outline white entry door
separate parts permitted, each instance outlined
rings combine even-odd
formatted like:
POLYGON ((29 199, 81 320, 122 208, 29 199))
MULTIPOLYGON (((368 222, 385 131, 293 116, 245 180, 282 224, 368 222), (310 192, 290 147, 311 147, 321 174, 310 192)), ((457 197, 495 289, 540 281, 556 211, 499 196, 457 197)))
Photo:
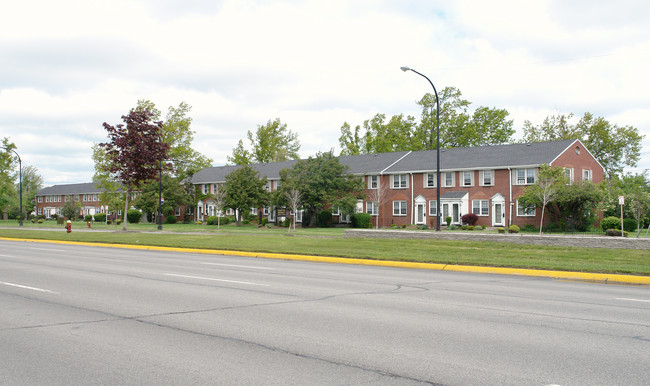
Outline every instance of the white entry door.
POLYGON ((421 224, 425 224, 426 223, 425 210, 425 204, 417 203, 416 206, 416 218, 415 223, 419 225, 421 224))
POLYGON ((499 202, 499 203, 494 202, 496 203, 493 203, 493 208, 492 212, 493 216, 492 221, 493 226, 502 226, 504 225, 505 215, 503 208, 504 204, 499 202))

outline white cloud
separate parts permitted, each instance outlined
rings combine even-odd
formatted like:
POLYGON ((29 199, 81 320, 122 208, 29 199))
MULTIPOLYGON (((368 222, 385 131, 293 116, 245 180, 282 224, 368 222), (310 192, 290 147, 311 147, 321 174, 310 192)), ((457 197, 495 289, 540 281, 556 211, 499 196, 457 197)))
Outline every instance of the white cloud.
POLYGON ((484 105, 508 109, 518 129, 526 118, 538 124, 547 114, 589 111, 620 125, 634 125, 647 136, 640 168, 650 168, 649 81, 644 71, 650 63, 650 30, 644 17, 650 7, 638 1, 619 2, 501 1, 487 3, 466 0, 450 2, 418 0, 395 2, 386 0, 276 1, 233 0, 213 1, 79 1, 65 0, 54 3, 42 0, 10 3, 4 13, 11 15, 0 26, 0 137, 8 136, 15 142, 25 163, 38 167, 47 184, 88 181, 93 173, 90 145, 107 139, 101 123, 115 124, 141 99, 150 99, 162 110, 184 101, 191 105, 196 148, 220 165, 246 131, 277 117, 299 134, 303 157, 337 146, 341 126, 345 121, 354 126, 378 113, 420 115, 415 101, 431 89, 424 79, 399 71, 399 66, 408 65, 428 75, 439 90, 447 86, 457 86, 474 106, 484 105))

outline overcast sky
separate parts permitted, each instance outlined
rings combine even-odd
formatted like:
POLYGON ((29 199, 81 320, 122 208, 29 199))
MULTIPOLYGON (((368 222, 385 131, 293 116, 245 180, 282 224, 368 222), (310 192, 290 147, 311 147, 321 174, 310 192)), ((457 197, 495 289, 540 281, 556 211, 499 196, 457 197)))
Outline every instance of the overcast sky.
POLYGON ((91 145, 108 140, 101 123, 121 124, 120 117, 136 105, 138 99, 150 99, 163 112, 183 101, 191 105, 196 148, 220 166, 246 132, 277 117, 299 136, 302 158, 337 147, 342 123, 355 126, 378 113, 420 116, 416 101, 432 89, 423 77, 398 70, 407 65, 427 75, 439 89, 456 86, 475 108, 481 106, 504 108, 510 112, 519 140, 525 119, 539 125, 546 115, 574 113, 578 118, 588 111, 620 126, 633 125, 645 136, 639 170, 650 168, 650 3, 640 0, 537 0, 533 1, 341 0, 285 1, 262 0, 83 0, 1 0, 0 33, 0 138, 7 137, 15 143, 24 165, 36 166, 46 185, 89 182, 93 174, 91 145))

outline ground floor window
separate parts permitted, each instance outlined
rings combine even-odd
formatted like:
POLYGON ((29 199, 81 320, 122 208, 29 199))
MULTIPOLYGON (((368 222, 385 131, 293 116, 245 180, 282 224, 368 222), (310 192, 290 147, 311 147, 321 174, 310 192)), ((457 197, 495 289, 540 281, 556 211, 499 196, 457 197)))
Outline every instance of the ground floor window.
POLYGON ((524 206, 517 201, 517 216, 524 217, 534 217, 535 215, 535 206, 533 205, 524 206))
POLYGON ((368 201, 366 204, 366 212, 369 214, 373 216, 377 216, 378 215, 378 211, 377 202, 372 201, 368 201))
POLYGON ((437 201, 435 200, 430 200, 429 203, 429 215, 432 216, 436 216, 437 214, 437 201))
POLYGON ((406 216, 407 214, 407 202, 405 201, 393 201, 393 215, 396 216, 406 216))
POLYGON ((488 216, 489 214, 489 200, 472 200, 472 212, 477 215, 480 216, 488 216))

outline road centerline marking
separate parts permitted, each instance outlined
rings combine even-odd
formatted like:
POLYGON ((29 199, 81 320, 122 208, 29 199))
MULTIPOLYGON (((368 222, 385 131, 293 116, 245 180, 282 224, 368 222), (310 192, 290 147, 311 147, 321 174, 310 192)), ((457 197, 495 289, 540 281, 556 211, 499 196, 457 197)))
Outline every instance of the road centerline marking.
POLYGON ((260 267, 254 266, 238 265, 226 264, 216 263, 205 262, 200 264, 208 265, 221 266, 230 267, 249 268, 253 269, 270 270, 274 270, 274 268, 260 267))
POLYGON ((28 249, 35 250, 47 251, 60 252, 65 252, 65 250, 60 249, 42 248, 31 247, 28 249))
POLYGON ((54 294, 59 294, 58 292, 52 291, 50 290, 27 286, 13 283, 4 282, 0 282, 0 284, 13 287, 41 292, 49 293, 54 294))
POLYGON ((637 299, 629 298, 614 298, 617 300, 629 301, 638 302, 643 302, 650 303, 650 300, 637 299))
POLYGON ((185 275, 167 273, 162 275, 167 276, 189 278, 194 279, 214 281, 232 283, 249 285, 270 287, 270 285, 257 283, 230 280, 213 278, 197 276, 185 275))

